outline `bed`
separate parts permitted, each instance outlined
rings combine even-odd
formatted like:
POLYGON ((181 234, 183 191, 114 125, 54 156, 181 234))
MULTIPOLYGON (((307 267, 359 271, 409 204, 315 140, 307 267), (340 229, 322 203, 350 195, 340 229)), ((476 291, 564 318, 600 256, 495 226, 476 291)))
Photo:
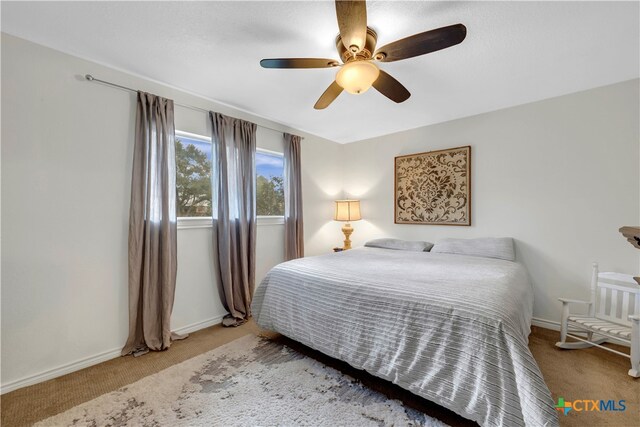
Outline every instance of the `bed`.
POLYGON ((345 252, 299 259, 280 264, 271 270, 256 290, 252 307, 253 315, 260 327, 277 332, 305 345, 400 386, 484 426, 556 426, 558 419, 550 393, 527 345, 532 313, 533 293, 526 270, 516 262, 472 256, 363 247, 345 252))

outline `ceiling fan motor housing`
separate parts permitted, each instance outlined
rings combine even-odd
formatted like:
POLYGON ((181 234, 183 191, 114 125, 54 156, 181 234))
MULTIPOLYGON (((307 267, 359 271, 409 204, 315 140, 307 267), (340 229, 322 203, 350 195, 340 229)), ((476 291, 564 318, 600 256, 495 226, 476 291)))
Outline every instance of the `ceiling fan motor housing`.
POLYGON ((346 63, 356 60, 369 60, 371 59, 377 43, 377 33, 371 28, 367 27, 367 33, 365 47, 355 54, 345 47, 342 41, 340 34, 336 37, 336 47, 342 61, 346 63))

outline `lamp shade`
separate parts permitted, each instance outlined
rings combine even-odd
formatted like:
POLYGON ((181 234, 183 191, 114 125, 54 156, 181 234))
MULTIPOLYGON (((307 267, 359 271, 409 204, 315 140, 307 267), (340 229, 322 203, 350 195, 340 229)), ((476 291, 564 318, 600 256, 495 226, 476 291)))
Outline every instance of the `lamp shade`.
POLYGON ((360 205, 360 200, 336 200, 335 203, 335 209, 334 220, 341 221, 354 221, 361 220, 360 205))
POLYGON ((343 89, 352 94, 360 94, 366 92, 372 85, 379 75, 379 70, 377 66, 370 61, 352 61, 344 65, 336 75, 336 81, 343 89))

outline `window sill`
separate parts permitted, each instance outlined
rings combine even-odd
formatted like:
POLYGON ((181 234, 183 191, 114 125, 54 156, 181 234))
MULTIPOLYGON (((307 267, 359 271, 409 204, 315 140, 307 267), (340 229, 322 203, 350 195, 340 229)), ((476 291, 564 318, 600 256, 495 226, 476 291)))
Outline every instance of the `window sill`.
POLYGON ((212 227, 212 217, 178 217, 177 220, 177 229, 187 229, 208 228, 212 227))
MULTIPOLYGON (((177 220, 177 229, 187 229, 212 228, 212 217, 179 217, 177 220)), ((257 226, 278 225, 284 225, 284 216, 257 216, 257 226)))

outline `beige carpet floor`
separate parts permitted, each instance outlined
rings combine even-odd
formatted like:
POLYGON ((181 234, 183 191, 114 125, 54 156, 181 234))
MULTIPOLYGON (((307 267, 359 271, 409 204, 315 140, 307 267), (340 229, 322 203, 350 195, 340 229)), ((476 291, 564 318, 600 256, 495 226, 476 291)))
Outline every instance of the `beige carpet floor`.
MULTIPOLYGON (((164 352, 153 352, 139 358, 127 357, 119 358, 39 384, 6 394, 0 398, 1 426, 26 426, 121 387, 248 334, 258 334, 260 329, 252 322, 237 328, 224 328, 216 326, 193 333, 187 340, 175 342, 169 350, 164 352)), ((638 426, 640 418, 640 380, 635 380, 627 375, 629 360, 598 349, 574 351, 563 351, 553 347, 559 333, 534 327, 530 340, 530 347, 540 367, 554 398, 563 397, 567 400, 585 399, 626 400, 628 410, 619 413, 603 412, 571 412, 566 416, 560 415, 561 426, 638 426)), ((441 407, 418 397, 392 384, 374 377, 282 337, 272 335, 273 339, 280 340, 302 352, 359 379, 366 385, 425 413, 453 426, 474 424, 441 407)))

